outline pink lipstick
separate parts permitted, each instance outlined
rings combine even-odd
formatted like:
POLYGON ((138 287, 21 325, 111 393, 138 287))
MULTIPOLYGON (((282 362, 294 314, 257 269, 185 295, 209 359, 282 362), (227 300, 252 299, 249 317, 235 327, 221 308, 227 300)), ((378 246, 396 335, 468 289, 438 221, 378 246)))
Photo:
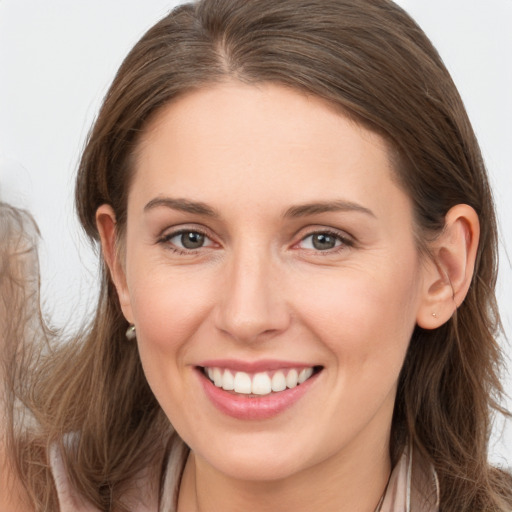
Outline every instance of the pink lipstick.
POLYGON ((295 404, 311 387, 317 379, 322 367, 318 366, 309 366, 302 363, 275 361, 243 362, 230 360, 206 361, 197 368, 197 373, 206 395, 217 409, 231 417, 244 420, 261 420, 273 417, 295 404))

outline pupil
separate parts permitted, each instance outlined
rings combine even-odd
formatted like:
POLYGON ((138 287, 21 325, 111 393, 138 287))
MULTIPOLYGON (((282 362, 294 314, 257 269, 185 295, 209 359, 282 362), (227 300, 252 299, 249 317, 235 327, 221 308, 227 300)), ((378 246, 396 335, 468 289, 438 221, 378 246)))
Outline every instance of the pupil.
POLYGON ((204 243, 204 237, 201 233, 193 232, 182 233, 181 240, 182 246, 188 249, 194 249, 202 247, 204 243))
POLYGON ((324 250, 331 249, 335 247, 336 240, 334 236, 323 234, 317 234, 313 236, 312 240, 314 248, 320 250, 324 250))

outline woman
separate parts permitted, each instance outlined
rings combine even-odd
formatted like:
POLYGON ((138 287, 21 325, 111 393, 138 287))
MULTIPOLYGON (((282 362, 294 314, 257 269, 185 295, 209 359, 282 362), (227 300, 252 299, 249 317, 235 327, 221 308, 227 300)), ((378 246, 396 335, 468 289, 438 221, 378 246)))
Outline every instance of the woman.
POLYGON ((108 93, 81 160, 76 189, 79 216, 88 235, 101 243, 105 263, 101 295, 93 324, 71 343, 57 347, 38 362, 19 398, 34 417, 38 427, 11 437, 7 450, 32 510, 334 510, 388 511, 407 510, 509 510, 512 503, 511 477, 487 465, 488 432, 501 390, 497 375, 501 355, 494 339, 500 323, 493 296, 496 273, 496 226, 492 201, 479 149, 456 89, 434 48, 413 21, 391 1, 297 0, 207 0, 178 8, 151 29, 128 55, 108 93))
POLYGON ((0 349, 1 353, 0 366, 1 385, 0 389, 1 425, 8 425, 13 428, 2 429, 0 440, 0 473, 2 477, 2 485, 0 489, 0 505, 2 510, 18 510, 19 501, 24 495, 23 486, 10 466, 15 461, 7 459, 6 454, 15 443, 18 435, 28 433, 34 422, 29 410, 19 401, 29 392, 26 384, 30 385, 18 371, 30 371, 33 363, 37 363, 37 356, 41 351, 41 344, 50 341, 54 334, 46 326, 41 316, 39 290, 39 265, 37 255, 38 229, 32 217, 26 212, 0 202, 0 294, 0 349))

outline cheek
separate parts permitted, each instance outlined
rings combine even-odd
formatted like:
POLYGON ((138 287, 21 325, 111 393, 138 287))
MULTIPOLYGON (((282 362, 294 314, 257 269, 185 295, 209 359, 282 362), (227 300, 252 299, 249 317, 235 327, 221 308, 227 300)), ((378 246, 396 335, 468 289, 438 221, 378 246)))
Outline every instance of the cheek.
POLYGON ((419 296, 419 285, 415 262, 410 260, 403 265, 389 265, 380 271, 377 267, 373 272, 360 269, 345 269, 337 275, 329 275, 319 279, 317 275, 308 293, 296 293, 301 298, 298 307, 303 313, 303 317, 311 330, 318 336, 342 364, 346 363, 349 367, 361 367, 372 364, 376 369, 391 364, 399 369, 415 325, 419 296))
POLYGON ((207 272, 193 271, 186 269, 174 268, 164 262, 153 262, 147 258, 141 258, 144 264, 134 263, 127 273, 130 301, 136 322, 137 329, 152 334, 151 338, 158 344, 163 343, 163 348, 174 340, 178 340, 189 334, 199 320, 211 306, 215 283, 211 282, 213 277, 207 272))
POLYGON ((364 277, 360 274, 351 279, 344 275, 343 284, 325 281, 324 286, 316 288, 316 292, 303 296, 302 311, 307 311, 308 327, 329 351, 331 363, 327 375, 333 401, 326 403, 326 415, 332 419, 334 437, 340 424, 353 433, 385 406, 388 412, 392 411, 397 383, 415 323, 415 306, 417 302, 416 285, 413 280, 377 279, 375 275, 364 277), (346 423, 346 418, 351 418, 351 424, 346 423))
MULTIPOLYGON (((194 339, 198 331, 203 328, 212 306, 214 283, 210 282, 207 276, 192 272, 172 272, 168 266, 146 266, 152 270, 134 269, 128 280, 132 310, 137 330, 137 338, 140 356, 148 382, 159 399, 164 395, 168 395, 170 390, 181 389, 189 351, 193 344, 189 342, 194 339)), ((174 394, 178 399, 180 394, 174 394)))

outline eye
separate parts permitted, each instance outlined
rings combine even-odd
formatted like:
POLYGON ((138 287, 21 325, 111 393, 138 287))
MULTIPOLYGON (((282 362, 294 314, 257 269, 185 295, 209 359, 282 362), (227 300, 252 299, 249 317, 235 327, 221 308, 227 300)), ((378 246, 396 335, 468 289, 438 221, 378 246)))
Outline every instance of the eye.
POLYGON ((350 245, 348 241, 337 233, 327 232, 316 232, 304 237, 299 244, 299 248, 303 249, 319 251, 327 251, 335 249, 343 245, 350 245))
POLYGON ((180 231, 171 233, 164 236, 160 241, 171 245, 177 250, 193 251, 194 250, 213 245, 213 242, 202 232, 194 230, 180 230, 180 231))

